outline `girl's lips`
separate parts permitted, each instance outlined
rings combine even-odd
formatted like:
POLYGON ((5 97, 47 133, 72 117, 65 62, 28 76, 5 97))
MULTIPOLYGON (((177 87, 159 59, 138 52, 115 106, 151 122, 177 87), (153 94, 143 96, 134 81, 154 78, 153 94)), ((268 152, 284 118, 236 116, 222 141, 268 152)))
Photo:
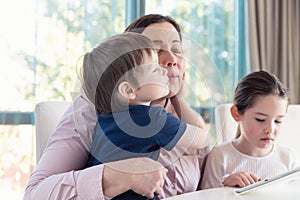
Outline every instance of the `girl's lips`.
POLYGON ((268 138, 263 138, 260 140, 267 141, 273 141, 274 139, 267 137, 268 138))

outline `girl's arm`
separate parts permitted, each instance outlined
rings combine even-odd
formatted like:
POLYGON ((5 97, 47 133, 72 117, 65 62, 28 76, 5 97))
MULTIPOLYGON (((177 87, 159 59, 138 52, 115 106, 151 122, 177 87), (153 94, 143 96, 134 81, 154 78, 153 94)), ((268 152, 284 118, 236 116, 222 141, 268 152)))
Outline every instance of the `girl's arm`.
POLYGON ((225 176, 226 178, 225 170, 226 160, 224 159, 223 152, 218 147, 214 147, 210 152, 207 157, 203 174, 203 176, 201 179, 200 189, 207 189, 217 187, 221 187, 223 186, 222 181, 223 183, 225 176))

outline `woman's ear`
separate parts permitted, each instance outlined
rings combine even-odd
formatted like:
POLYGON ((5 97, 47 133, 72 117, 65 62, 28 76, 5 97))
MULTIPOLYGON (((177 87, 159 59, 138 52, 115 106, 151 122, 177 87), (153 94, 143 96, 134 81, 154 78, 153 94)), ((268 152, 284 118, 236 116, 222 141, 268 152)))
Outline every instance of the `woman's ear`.
POLYGON ((238 110, 237 106, 233 105, 232 107, 231 105, 230 111, 233 118, 236 122, 239 122, 240 120, 240 114, 238 110))
POLYGON ((120 94, 120 95, 129 100, 134 99, 136 96, 133 89, 132 88, 131 84, 129 82, 125 81, 124 81, 120 83, 118 87, 118 91, 120 94))

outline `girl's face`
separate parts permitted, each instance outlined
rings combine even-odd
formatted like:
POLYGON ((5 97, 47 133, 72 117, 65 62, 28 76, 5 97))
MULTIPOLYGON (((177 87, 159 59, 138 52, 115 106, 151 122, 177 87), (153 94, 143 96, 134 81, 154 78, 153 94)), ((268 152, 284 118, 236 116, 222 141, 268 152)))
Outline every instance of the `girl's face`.
POLYGON ((258 152, 258 154, 253 156, 266 155, 273 148, 273 143, 276 139, 280 131, 281 127, 283 121, 287 111, 287 107, 288 103, 286 99, 278 96, 272 95, 262 96, 257 97, 253 106, 245 111, 244 114, 240 115, 236 119, 239 123, 241 132, 240 141, 240 147, 244 148, 246 152, 258 152))
POLYGON ((160 65, 168 70, 169 86, 170 92, 169 96, 173 96, 181 90, 185 74, 185 62, 182 55, 182 48, 180 38, 178 33, 173 25, 167 22, 161 23, 155 23, 150 25, 144 30, 142 34, 150 38, 156 46, 158 55, 158 61, 160 65))

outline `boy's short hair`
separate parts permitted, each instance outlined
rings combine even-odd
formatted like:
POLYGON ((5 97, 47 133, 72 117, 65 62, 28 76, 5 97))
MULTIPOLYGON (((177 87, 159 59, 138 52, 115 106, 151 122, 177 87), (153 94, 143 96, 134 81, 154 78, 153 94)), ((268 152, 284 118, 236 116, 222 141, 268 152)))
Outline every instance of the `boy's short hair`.
MULTIPOLYGON (((130 72, 133 68, 142 64, 145 53, 149 55, 155 51, 154 45, 150 39, 140 34, 129 32, 125 33, 119 34, 108 38, 97 46, 90 52, 85 54, 83 62, 82 83, 84 91, 91 102, 94 103, 98 114, 100 113, 105 114, 112 112, 112 108, 119 107, 118 102, 113 99, 114 90, 123 79, 125 74, 130 72)), ((137 81, 133 79, 132 81, 137 81)))

